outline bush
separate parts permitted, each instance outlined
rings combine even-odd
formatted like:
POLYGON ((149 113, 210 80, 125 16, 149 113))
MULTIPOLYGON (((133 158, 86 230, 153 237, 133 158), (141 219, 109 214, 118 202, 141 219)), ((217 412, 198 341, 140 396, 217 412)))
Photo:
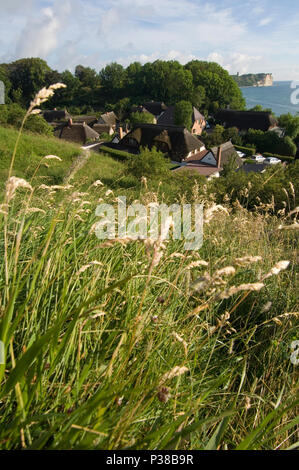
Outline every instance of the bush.
POLYGON ((248 133, 243 137, 246 143, 254 145, 258 151, 262 153, 264 152, 275 153, 281 155, 291 155, 295 156, 297 149, 295 144, 290 137, 286 137, 282 138, 278 136, 275 132, 271 131, 264 132, 260 130, 249 129, 248 133))
POLYGON ((247 155, 247 156, 251 156, 255 155, 256 151, 256 149, 254 148, 245 147, 237 145, 235 145, 235 149, 238 151, 240 151, 247 155))
MULTIPOLYGON (((26 110, 19 105, 15 103, 14 104, 1 106, 0 109, 0 125, 10 125, 18 129, 21 125, 26 112, 26 110)), ((27 118, 25 124, 24 129, 38 134, 51 136, 53 134, 53 130, 52 126, 47 123, 42 116, 38 115, 32 115, 27 118)))
POLYGON ((217 202, 222 203, 225 201, 225 195, 229 194, 232 203, 237 200, 245 207, 250 210, 254 209, 258 204, 271 204, 274 200, 274 205, 272 211, 276 213, 280 210, 284 209, 286 205, 291 209, 290 200, 295 207, 299 202, 298 198, 299 190, 299 181, 298 177, 299 161, 292 165, 288 165, 285 169, 282 165, 276 166, 269 165, 265 172, 261 173, 246 173, 242 171, 235 172, 231 172, 226 176, 212 180, 212 191, 216 196, 217 202), (290 182, 292 183, 294 190, 290 189, 290 182), (245 188, 251 187, 246 194, 245 188), (288 196, 286 191, 290 191, 288 196))
POLYGON ((100 147, 100 151, 107 153, 113 157, 114 157, 121 160, 126 160, 131 158, 133 156, 130 153, 107 147, 103 145, 103 146, 100 147))
POLYGON ((132 125, 134 125, 138 123, 143 123, 148 124, 146 123, 152 124, 155 122, 155 118, 151 113, 143 112, 145 113, 139 112, 135 112, 130 115, 130 121, 132 125))
POLYGON ((266 152, 264 152, 263 155, 265 157, 274 157, 279 159, 283 161, 289 162, 293 162, 295 160, 293 156, 283 156, 278 154, 274 154, 266 152))
POLYGON ((182 100, 175 105, 174 117, 176 125, 183 126, 189 130, 190 131, 191 131, 192 125, 192 111, 193 111, 191 103, 187 101, 182 100))
POLYGON ((139 179, 144 176, 151 179, 160 178, 160 179, 166 176, 169 171, 169 166, 167 160, 161 152, 159 152, 154 148, 150 150, 147 148, 141 150, 140 154, 136 155, 130 155, 127 166, 127 172, 132 175, 139 179))

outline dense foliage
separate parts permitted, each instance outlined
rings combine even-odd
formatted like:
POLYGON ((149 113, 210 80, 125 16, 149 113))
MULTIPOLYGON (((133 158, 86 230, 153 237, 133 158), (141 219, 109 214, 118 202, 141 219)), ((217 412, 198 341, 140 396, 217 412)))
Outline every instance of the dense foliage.
MULTIPOLYGON (((7 105, 0 105, 0 125, 7 125, 12 126, 18 128, 20 127, 26 113, 26 112, 18 103, 14 103, 7 105)), ((53 127, 44 120, 42 116, 35 114, 37 115, 30 115, 27 119, 25 123, 24 129, 37 133, 37 134, 48 135, 48 136, 53 135, 53 127)))
POLYGON ((160 60, 142 65, 137 62, 133 63, 126 68, 116 63, 111 63, 98 72, 91 68, 78 65, 74 74, 67 70, 61 73, 51 69, 44 60, 36 58, 19 60, 10 64, 0 64, 0 78, 6 84, 7 99, 18 103, 23 106, 27 105, 37 91, 44 86, 56 82, 62 82, 67 85, 67 89, 58 91, 48 104, 49 107, 67 107, 71 112, 75 111, 84 113, 103 108, 109 105, 121 110, 127 109, 128 99, 131 104, 140 104, 147 100, 154 100, 163 101, 169 105, 185 100, 202 109, 212 111, 228 105, 233 109, 244 109, 245 103, 243 96, 237 85, 225 70, 217 64, 194 60, 184 66, 176 61, 164 61, 160 60))
POLYGON ((151 124, 155 123, 155 119, 153 115, 151 113, 141 112, 135 112, 130 114, 130 118, 129 119, 131 124, 133 125, 139 123, 147 123, 151 124))

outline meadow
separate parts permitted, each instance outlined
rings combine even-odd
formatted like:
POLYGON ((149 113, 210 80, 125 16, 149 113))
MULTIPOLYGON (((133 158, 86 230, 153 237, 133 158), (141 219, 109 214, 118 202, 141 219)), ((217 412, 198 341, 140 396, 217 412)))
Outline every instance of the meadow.
MULTIPOLYGON (((82 149, 53 139, 22 133, 11 174, 9 168, 17 133, 12 129, 0 128, 1 182, 0 229, 0 338, 4 345, 5 363, 0 366, 0 448, 5 449, 267 449, 283 450, 298 448, 298 368, 291 359, 291 343, 298 339, 298 290, 297 271, 298 259, 295 196, 290 187, 286 188, 289 206, 282 217, 274 216, 271 207, 249 211, 237 200, 226 197, 226 202, 220 205, 213 194, 195 182, 188 194, 188 202, 204 204, 204 243, 199 251, 184 251, 184 240, 121 240, 101 241, 95 236, 96 208, 100 201, 117 205, 117 196, 125 195, 144 204, 163 201, 163 182, 142 180, 139 186, 130 185, 125 164, 103 154, 91 154, 82 164, 77 165, 82 149)), ((185 202, 186 194, 178 194, 174 183, 173 191, 180 202, 185 202)))

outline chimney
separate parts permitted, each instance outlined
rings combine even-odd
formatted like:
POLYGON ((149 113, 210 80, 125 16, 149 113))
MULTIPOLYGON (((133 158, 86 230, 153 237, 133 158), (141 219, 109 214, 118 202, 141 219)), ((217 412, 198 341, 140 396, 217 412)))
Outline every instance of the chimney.
POLYGON ((73 122, 72 118, 69 118, 68 123, 69 127, 70 126, 74 123, 73 122))
POLYGON ((120 141, 124 136, 124 134, 123 129, 120 125, 119 130, 119 135, 120 141))
POLYGON ((217 168, 219 169, 221 166, 221 155, 222 151, 221 144, 218 148, 217 153, 217 168))

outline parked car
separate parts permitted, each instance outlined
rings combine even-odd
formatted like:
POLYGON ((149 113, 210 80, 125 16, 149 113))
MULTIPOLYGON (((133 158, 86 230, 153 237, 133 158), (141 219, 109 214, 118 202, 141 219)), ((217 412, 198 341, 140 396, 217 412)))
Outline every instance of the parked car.
POLYGON ((254 155, 250 158, 254 161, 258 163, 263 163, 265 161, 265 157, 264 157, 261 155, 254 155))
POLYGON ((237 151, 237 154, 242 158, 248 157, 246 155, 246 154, 240 151, 237 151))
POLYGON ((273 165, 281 163, 281 160, 275 157, 267 157, 264 162, 265 164, 269 164, 273 165))

